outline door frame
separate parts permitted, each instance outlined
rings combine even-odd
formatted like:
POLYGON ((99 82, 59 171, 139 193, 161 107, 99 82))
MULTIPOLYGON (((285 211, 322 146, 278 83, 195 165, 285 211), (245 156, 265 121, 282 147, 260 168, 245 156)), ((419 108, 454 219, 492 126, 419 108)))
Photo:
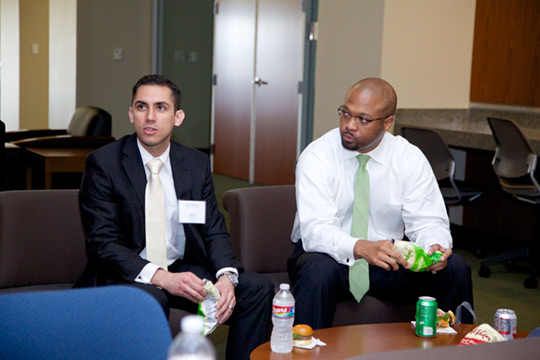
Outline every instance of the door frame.
MULTIPOLYGON (((305 14, 305 21, 303 61, 303 79, 299 86, 299 90, 301 97, 299 120, 297 138, 297 157, 301 153, 306 146, 313 140, 313 131, 315 74, 316 47, 317 41, 318 0, 302 0, 302 10, 305 14)), ((214 84, 212 89, 211 110, 210 158, 212 170, 213 170, 214 160, 215 126, 215 86, 214 84)), ((214 1, 214 32, 215 30, 215 16, 219 6, 219 0, 214 1)), ((252 174, 252 166, 250 166, 250 179, 253 179, 252 174)), ((215 77, 215 70, 212 75, 215 77)), ((215 59, 214 64, 213 68, 215 68, 215 59)))

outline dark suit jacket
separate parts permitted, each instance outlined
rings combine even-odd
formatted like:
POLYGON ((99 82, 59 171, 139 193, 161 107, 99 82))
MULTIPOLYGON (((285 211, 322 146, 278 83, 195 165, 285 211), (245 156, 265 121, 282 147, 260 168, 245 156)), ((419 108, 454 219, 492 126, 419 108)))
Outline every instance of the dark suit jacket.
MULTIPOLYGON (((122 138, 89 154, 86 163, 79 198, 82 221, 87 236, 86 247, 88 262, 83 274, 75 286, 95 286, 126 282, 132 282, 148 262, 137 255, 145 248, 145 189, 147 181, 135 134, 122 138)), ((242 271, 242 266, 234 254, 223 216, 218 210, 211 176, 209 160, 205 154, 171 141, 170 159, 177 198, 184 200, 206 200, 206 224, 184 224, 186 239, 185 257, 194 263, 207 265, 210 271, 215 272, 224 267, 234 267, 242 271)))

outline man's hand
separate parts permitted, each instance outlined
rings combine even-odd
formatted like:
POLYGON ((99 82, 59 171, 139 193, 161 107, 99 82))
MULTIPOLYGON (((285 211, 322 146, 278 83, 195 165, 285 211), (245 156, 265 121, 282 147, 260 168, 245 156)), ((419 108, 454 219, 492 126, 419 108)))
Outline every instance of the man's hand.
POLYGON ((443 253, 442 258, 441 256, 441 261, 427 268, 427 270, 434 272, 437 271, 443 270, 447 265, 447 261, 449 257, 450 257, 452 253, 452 249, 447 249, 437 244, 431 246, 431 248, 427 251, 428 255, 432 255, 435 251, 439 251, 443 253))
POLYGON ((152 278, 151 283, 162 288, 174 295, 184 297, 193 302, 197 303, 203 300, 206 296, 206 292, 204 288, 204 284, 201 279, 191 272, 172 273, 162 269, 158 269, 152 278))
POLYGON ((399 264, 408 269, 408 264, 402 256, 393 250, 393 245, 391 241, 387 240, 373 241, 363 240, 359 239, 355 244, 353 251, 356 260, 357 259, 364 258, 369 264, 381 267, 387 270, 393 270, 395 271, 399 269, 399 264))
POLYGON ((219 324, 223 324, 231 315, 233 311, 236 304, 236 300, 234 290, 234 286, 230 280, 226 276, 221 276, 214 286, 218 289, 220 295, 220 299, 216 305, 217 311, 216 316, 219 324))

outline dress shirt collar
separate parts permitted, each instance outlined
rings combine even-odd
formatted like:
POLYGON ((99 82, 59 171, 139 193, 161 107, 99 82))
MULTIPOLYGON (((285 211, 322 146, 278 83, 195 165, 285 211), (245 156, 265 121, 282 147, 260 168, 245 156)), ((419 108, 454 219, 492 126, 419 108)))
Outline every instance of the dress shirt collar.
MULTIPOLYGON (((145 169, 145 171, 148 176, 149 171, 146 166, 147 163, 154 158, 142 145, 139 140, 140 139, 137 139, 137 143, 145 169)), ((164 164, 164 168, 165 166, 170 172, 170 163, 169 159, 170 151, 170 144, 169 144, 165 152, 158 157, 157 158, 161 160, 164 164)))
POLYGON ((343 148, 343 155, 346 160, 350 159, 355 158, 360 154, 369 155, 372 160, 384 165, 385 164, 388 153, 389 142, 391 141, 392 135, 387 132, 386 131, 380 143, 376 148, 369 152, 365 153, 359 153, 358 151, 350 150, 343 148))

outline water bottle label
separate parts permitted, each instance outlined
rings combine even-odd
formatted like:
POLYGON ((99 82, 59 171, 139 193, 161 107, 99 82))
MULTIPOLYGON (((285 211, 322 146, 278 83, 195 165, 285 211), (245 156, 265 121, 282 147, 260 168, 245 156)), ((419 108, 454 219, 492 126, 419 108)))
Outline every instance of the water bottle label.
POLYGON ((277 306, 273 305, 272 313, 274 317, 282 319, 289 319, 294 317, 295 309, 294 311, 294 306, 277 306))

